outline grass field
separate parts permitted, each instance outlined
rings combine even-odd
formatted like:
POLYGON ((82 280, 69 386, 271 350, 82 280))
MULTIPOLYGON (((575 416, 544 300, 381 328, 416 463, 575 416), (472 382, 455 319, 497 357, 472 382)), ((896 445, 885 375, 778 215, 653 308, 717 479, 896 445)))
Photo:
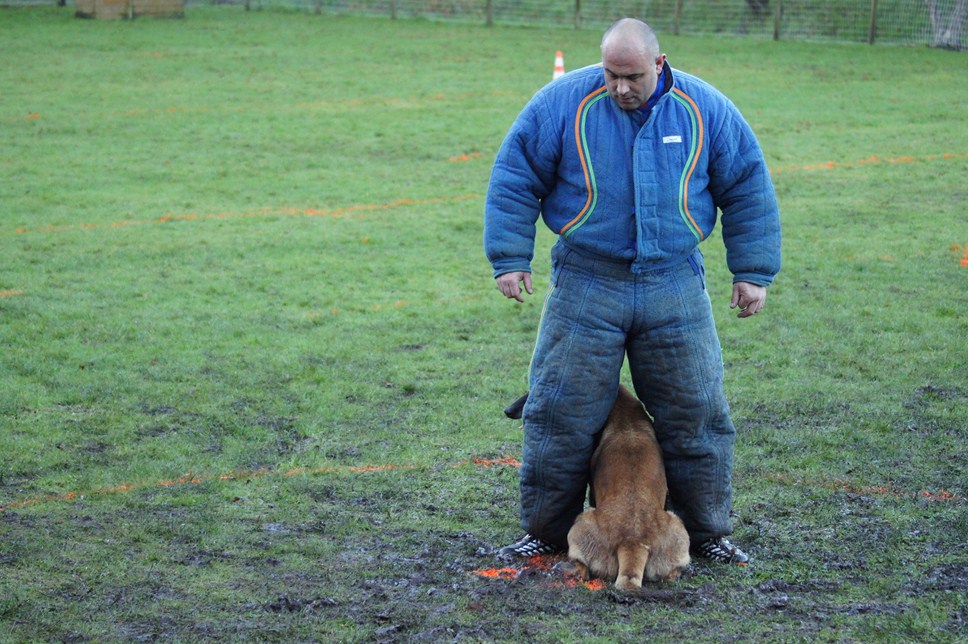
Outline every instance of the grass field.
POLYGON ((644 641, 964 641, 968 636, 968 140, 968 57, 943 51, 664 37, 671 63, 709 79, 733 98, 759 135, 774 176, 784 221, 784 264, 763 314, 741 321, 728 308, 730 284, 718 236, 704 245, 738 435, 735 488, 736 540, 755 557, 746 569, 694 564, 680 582, 629 593, 565 586, 556 574, 532 565, 504 572, 492 552, 518 535, 516 458, 520 457, 521 429, 500 411, 524 391, 552 235, 539 236, 536 295, 523 306, 499 298, 481 249, 483 195, 493 154, 518 110, 551 75, 554 52, 563 49, 568 69, 597 61, 599 33, 306 15, 221 7, 191 9, 184 21, 83 22, 53 8, 0 9, 0 447, 0 641, 644 641))

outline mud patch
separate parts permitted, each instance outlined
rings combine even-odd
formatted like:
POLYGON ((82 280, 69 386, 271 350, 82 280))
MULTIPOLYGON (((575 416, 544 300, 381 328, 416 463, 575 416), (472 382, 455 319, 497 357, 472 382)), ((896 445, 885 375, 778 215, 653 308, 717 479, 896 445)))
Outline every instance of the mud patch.
POLYGON ((923 579, 913 580, 905 585, 905 592, 917 596, 926 591, 943 592, 961 592, 968 591, 968 563, 959 562, 941 565, 928 571, 923 579))
POLYGON ((276 600, 266 605, 265 609, 270 612, 306 613, 310 614, 318 611, 323 608, 337 607, 339 605, 337 601, 331 598, 325 597, 317 597, 310 599, 291 597, 288 595, 280 595, 276 600))

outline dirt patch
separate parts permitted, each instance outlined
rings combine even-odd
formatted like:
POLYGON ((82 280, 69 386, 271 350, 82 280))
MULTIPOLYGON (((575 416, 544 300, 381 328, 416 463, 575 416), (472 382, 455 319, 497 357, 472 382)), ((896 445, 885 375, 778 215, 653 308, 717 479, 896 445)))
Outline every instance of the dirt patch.
POLYGON ((929 570, 922 579, 914 580, 905 585, 905 590, 910 594, 918 596, 925 591, 956 592, 963 592, 968 591, 968 563, 960 562, 941 565, 929 570))

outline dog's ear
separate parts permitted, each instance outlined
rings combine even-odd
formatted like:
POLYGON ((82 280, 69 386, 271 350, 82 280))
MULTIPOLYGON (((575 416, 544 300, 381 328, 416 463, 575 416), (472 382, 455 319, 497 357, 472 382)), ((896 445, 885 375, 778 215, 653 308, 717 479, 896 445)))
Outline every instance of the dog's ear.
POLYGON ((517 420, 522 418, 523 409, 528 398, 528 394, 527 393, 521 397, 505 409, 504 412, 508 418, 517 420))

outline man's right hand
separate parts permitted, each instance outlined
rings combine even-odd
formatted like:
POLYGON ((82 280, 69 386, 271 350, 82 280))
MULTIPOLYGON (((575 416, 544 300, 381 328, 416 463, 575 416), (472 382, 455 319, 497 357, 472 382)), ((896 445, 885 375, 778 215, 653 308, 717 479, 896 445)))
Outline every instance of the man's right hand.
POLYGON ((530 295, 533 294, 533 289, 531 276, 531 272, 516 271, 499 275, 495 280, 498 288, 505 297, 515 299, 520 302, 525 302, 521 286, 523 281, 525 291, 530 295))

